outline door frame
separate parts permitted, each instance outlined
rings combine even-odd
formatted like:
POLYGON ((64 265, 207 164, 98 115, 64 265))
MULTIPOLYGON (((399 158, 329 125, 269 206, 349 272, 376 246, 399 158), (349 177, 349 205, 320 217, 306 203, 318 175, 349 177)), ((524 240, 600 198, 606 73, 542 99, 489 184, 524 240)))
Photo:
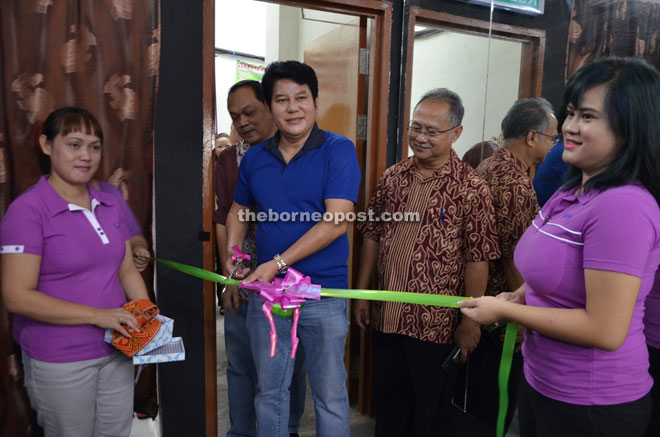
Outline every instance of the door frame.
MULTIPOLYGON (((386 168, 388 102, 390 86, 390 68, 392 13, 393 6, 391 2, 377 0, 282 0, 265 2, 289 6, 300 7, 328 12, 348 14, 373 20, 370 54, 369 99, 366 157, 359 157, 364 164, 361 188, 365 199, 369 199, 375 190, 378 177, 386 168)), ((215 233, 212 218, 215 207, 215 188, 212 153, 215 132, 214 49, 215 34, 214 27, 214 0, 203 0, 204 15, 203 34, 203 99, 202 97, 204 127, 203 166, 203 228, 212 236, 203 245, 203 265, 206 270, 215 271, 215 233)), ((205 280, 204 285, 204 327, 206 436, 217 436, 217 365, 215 284, 205 280)), ((353 247, 354 257, 359 254, 357 247, 353 247)))
MULTIPOLYGON (((529 28, 492 22, 491 36, 498 39, 513 41, 522 43, 521 69, 520 73, 518 98, 540 97, 542 92, 543 69, 546 39, 546 34, 545 30, 529 28)), ((404 87, 401 94, 404 99, 404 116, 401 122, 401 128, 403 133, 411 114, 411 103, 409 99, 409 93, 411 89, 414 48, 414 31, 415 25, 425 25, 483 37, 488 36, 490 24, 488 21, 454 15, 447 13, 428 10, 417 6, 413 6, 409 8, 407 32, 407 54, 404 87)), ((398 153, 400 157, 405 156, 408 148, 407 135, 402 135, 401 147, 398 153)))

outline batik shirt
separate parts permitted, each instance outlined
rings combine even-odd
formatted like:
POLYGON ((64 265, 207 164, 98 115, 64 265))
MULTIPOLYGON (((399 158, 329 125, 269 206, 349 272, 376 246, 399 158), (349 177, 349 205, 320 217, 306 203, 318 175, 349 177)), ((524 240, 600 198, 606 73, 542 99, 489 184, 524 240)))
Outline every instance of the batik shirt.
POLYGON ((486 294, 493 296, 505 291, 510 291, 507 283, 502 259, 512 259, 516 245, 525 231, 531 224, 539 209, 535 191, 528 175, 528 169, 525 164, 507 149, 502 148, 497 150, 493 156, 483 161, 477 170, 481 177, 489 184, 495 209, 496 225, 502 257, 489 263, 489 282, 486 294))
MULTIPOLYGON (((466 263, 492 260, 500 257, 496 235, 492 199, 488 186, 469 165, 462 162, 452 149, 449 160, 430 177, 422 177, 411 157, 387 169, 381 178, 368 207, 377 218, 384 212, 415 212, 419 214, 419 221, 367 221, 358 223, 358 229, 368 238, 380 243, 377 270, 377 287, 382 290, 461 296, 465 294, 464 279, 466 263)), ((373 321, 375 329, 385 333, 396 333, 435 343, 451 343, 458 318, 458 310, 431 306, 391 302, 376 302, 373 321)))

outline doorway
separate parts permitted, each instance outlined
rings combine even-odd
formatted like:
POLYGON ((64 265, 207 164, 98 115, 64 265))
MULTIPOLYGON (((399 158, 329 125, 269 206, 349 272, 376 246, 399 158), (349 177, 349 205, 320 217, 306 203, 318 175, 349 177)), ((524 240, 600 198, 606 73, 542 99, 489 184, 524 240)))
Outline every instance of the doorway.
MULTIPOLYGON (((252 0, 216 1, 215 21, 215 106, 216 132, 229 132, 231 121, 226 110, 227 91, 234 82, 249 77, 260 80, 265 67, 272 61, 293 59, 308 63, 314 68, 319 79, 319 102, 318 123, 321 129, 333 131, 349 138, 355 145, 363 176, 357 209, 361 211, 365 199, 369 198, 377 180, 375 176, 381 174, 385 167, 386 127, 389 78, 391 3, 373 0, 343 1, 285 1, 269 3, 252 0)), ((357 402, 360 346, 364 336, 357 327, 351 326, 347 340, 345 362, 349 377, 347 384, 351 404, 357 402)), ((349 262, 349 282, 355 277, 360 248, 358 236, 350 226, 349 233, 351 248, 349 262)), ((204 178, 209 183, 204 186, 214 187, 212 165, 205 165, 204 178)), ((216 307, 205 309, 207 327, 212 318, 215 327, 216 307)), ((212 209, 214 191, 205 189, 205 206, 212 209)), ((210 156, 213 144, 206 144, 204 154, 210 156)), ((218 373, 217 379, 219 387, 225 375, 218 373)), ((226 399, 217 398, 217 405, 226 404, 226 399)), ((218 431, 223 432, 222 421, 218 421, 218 431)), ((215 372, 207 363, 206 373, 215 372)), ((223 339, 218 339, 217 349, 222 347, 223 339)), ((205 211, 205 218, 214 211, 205 211)), ((208 401, 207 414, 211 413, 208 401)))
MULTIPOLYGON (((502 24, 457 16, 446 13, 427 10, 419 7, 411 7, 409 11, 406 74, 403 104, 404 108, 403 125, 407 124, 411 114, 411 109, 425 91, 437 87, 445 87, 460 94, 466 109, 464 120, 465 128, 460 140, 453 146, 459 157, 473 145, 499 135, 501 120, 516 99, 541 96, 546 31, 502 24)), ((410 156, 406 136, 402 135, 400 155, 404 158, 410 156)))

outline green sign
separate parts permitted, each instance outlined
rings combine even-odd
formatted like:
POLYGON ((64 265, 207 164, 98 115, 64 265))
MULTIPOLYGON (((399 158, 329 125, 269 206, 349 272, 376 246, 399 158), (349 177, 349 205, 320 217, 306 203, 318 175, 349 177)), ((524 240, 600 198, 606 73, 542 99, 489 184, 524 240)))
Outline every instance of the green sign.
MULTIPOLYGON (((544 6, 545 0, 494 0, 494 8, 503 9, 530 15, 542 15, 544 12, 544 6)), ((470 3, 487 6, 491 5, 491 0, 462 0, 470 3)))
POLYGON ((236 74, 236 82, 243 80, 255 80, 260 82, 264 74, 265 70, 265 65, 253 64, 243 61, 237 59, 236 74))

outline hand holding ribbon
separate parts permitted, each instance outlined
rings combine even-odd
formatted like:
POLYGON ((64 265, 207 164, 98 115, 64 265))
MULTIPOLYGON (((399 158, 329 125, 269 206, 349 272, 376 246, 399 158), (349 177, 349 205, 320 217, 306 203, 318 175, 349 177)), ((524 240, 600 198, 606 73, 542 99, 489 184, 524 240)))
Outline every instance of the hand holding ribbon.
MULTIPOLYGON (((319 290, 322 296, 331 297, 407 303, 439 306, 451 308, 459 308, 458 302, 469 298, 462 296, 439 295, 393 291, 352 289, 354 290, 324 288, 319 290)), ((508 403, 508 392, 507 388, 517 329, 517 325, 509 323, 507 326, 502 355, 499 368, 499 384, 500 400, 497 423, 496 436, 500 437, 504 436, 504 427, 508 403)), ((224 276, 192 266, 158 258, 153 258, 153 260, 174 269, 199 278, 224 284, 241 285, 238 280, 225 278, 224 276)), ((299 308, 295 308, 293 313, 295 326, 297 330, 297 314, 299 314, 299 308)), ((277 340, 276 331, 275 336, 271 336, 271 341, 277 340)), ((271 355, 274 356, 274 347, 272 342, 271 355)), ((276 304, 271 307, 274 310, 280 305, 276 304)), ((292 336, 295 336, 295 332, 292 328, 292 336)), ((270 286, 274 284, 265 283, 270 286)))
POLYGON ((274 310, 293 310, 293 324, 291 334, 292 349, 290 358, 294 358, 298 346, 297 329, 300 308, 306 299, 311 299, 320 300, 321 296, 321 285, 311 284, 311 279, 293 268, 289 268, 284 278, 274 278, 271 283, 261 281, 257 281, 247 284, 241 284, 242 288, 255 290, 258 295, 264 299, 262 310, 269 321, 271 345, 270 356, 274 357, 277 340, 277 333, 274 322, 273 315, 274 310))

